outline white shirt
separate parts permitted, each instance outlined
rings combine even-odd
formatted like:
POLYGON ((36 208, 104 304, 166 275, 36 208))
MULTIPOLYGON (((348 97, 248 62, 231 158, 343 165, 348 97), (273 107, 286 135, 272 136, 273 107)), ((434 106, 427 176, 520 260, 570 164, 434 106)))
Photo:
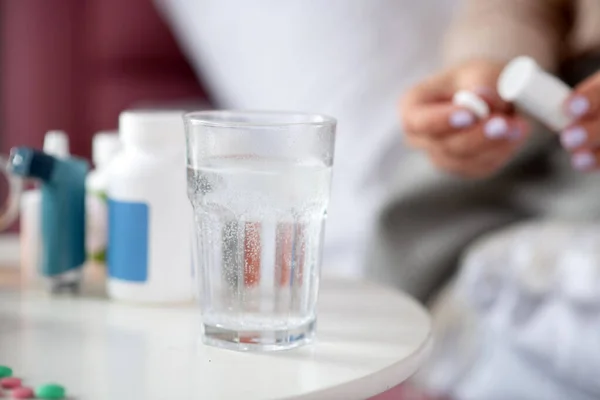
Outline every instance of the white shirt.
POLYGON ((316 112, 331 115, 338 119, 332 195, 328 213, 324 254, 324 272, 361 277, 365 249, 392 174, 403 153, 397 109, 398 100, 406 88, 432 72, 438 65, 438 56, 443 34, 450 20, 453 0, 160 0, 156 0, 165 13, 190 60, 220 108, 287 110, 316 112))

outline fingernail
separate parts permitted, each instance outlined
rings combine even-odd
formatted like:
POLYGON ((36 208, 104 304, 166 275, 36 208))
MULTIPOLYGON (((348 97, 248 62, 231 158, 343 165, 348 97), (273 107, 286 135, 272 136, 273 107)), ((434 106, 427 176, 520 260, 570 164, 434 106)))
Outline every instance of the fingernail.
POLYGON ((581 153, 574 154, 571 159, 572 166, 576 169, 582 171, 586 171, 592 168, 596 164, 596 160, 594 156, 591 152, 579 152, 581 153))
POLYGON ((496 139, 505 138, 509 136, 509 129, 507 121, 503 118, 499 117, 493 117, 485 124, 484 129, 484 135, 490 139, 496 139))
POLYGON ((523 133, 522 131, 519 127, 515 127, 510 131, 509 138, 512 140, 516 141, 520 140, 523 136, 523 133))
POLYGON ((467 127, 471 125, 475 122, 475 116, 470 112, 466 110, 457 110, 450 115, 450 120, 449 122, 452 127, 457 128, 462 128, 467 127))
POLYGON ((567 106, 568 112, 574 117, 580 117, 587 113, 590 107, 589 100, 585 97, 580 95, 576 95, 569 100, 567 106))
POLYGON ((560 136, 560 140, 562 145, 565 149, 570 150, 578 147, 582 145, 586 141, 587 137, 587 132, 581 127, 573 127, 564 131, 560 136))
POLYGON ((495 93, 494 89, 490 88, 492 87, 484 86, 478 86, 480 87, 476 87, 473 91, 475 94, 485 96, 493 96, 495 93))

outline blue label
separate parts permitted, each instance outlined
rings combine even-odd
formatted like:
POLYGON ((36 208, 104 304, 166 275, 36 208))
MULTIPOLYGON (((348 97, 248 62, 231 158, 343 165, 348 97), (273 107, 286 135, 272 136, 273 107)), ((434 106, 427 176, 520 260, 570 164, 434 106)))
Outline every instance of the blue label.
POLYGON ((137 282, 146 282, 148 275, 148 255, 149 209, 147 205, 143 203, 119 201, 108 199, 108 245, 107 264, 110 277, 123 280, 137 282))

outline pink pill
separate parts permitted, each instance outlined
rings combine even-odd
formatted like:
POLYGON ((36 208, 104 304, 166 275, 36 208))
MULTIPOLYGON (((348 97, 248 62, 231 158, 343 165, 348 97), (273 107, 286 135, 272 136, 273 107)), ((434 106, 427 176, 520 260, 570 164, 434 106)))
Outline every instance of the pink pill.
POLYGON ((28 387, 20 387, 15 389, 11 392, 11 394, 13 399, 30 399, 34 398, 34 390, 28 387))
POLYGON ((21 385, 21 379, 14 377, 5 377, 7 378, 2 378, 0 381, 0 386, 1 386, 5 389, 10 389, 19 388, 21 385))

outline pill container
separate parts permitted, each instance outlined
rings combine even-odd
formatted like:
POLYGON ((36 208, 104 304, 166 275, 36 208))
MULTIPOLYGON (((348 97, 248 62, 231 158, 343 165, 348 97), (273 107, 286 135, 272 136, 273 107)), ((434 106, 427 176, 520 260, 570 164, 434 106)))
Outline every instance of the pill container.
POLYGON ((112 299, 142 303, 176 303, 192 300, 191 263, 191 229, 192 212, 186 192, 185 142, 182 112, 167 110, 130 110, 120 114, 119 129, 122 149, 111 163, 107 186, 108 208, 108 239, 107 262, 109 276, 106 290, 112 299))

